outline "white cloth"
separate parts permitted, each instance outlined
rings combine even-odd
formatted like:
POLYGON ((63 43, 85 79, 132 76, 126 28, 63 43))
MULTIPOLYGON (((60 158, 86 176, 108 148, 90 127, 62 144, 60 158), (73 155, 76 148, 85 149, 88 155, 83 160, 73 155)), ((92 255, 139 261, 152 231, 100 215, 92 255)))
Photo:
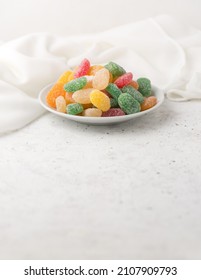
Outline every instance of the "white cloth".
POLYGON ((180 101, 201 98, 201 31, 178 22, 174 19, 168 16, 160 16, 135 23, 122 26, 97 34, 93 34, 78 36, 64 37, 58 37, 48 34, 33 34, 22 37, 9 42, 0 44, 0 133, 6 132, 20 128, 41 115, 44 111, 38 103, 37 98, 40 90, 48 84, 55 81, 62 72, 78 64, 85 56, 94 64, 103 64, 109 61, 115 61, 134 74, 135 79, 141 76, 146 76, 150 78, 153 84, 166 90, 168 98, 180 101))

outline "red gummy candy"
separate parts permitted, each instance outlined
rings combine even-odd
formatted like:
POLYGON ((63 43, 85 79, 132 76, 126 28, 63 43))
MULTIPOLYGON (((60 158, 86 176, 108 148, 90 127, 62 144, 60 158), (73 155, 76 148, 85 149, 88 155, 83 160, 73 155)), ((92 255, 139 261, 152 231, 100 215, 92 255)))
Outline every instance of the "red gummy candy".
POLYGON ((115 80, 114 84, 120 88, 122 88, 127 85, 131 82, 133 78, 133 74, 131 72, 127 72, 129 73, 124 74, 115 80))
POLYGON ((88 73, 90 69, 90 63, 88 59, 84 59, 76 70, 74 74, 74 78, 78 78, 88 74, 88 73))
POLYGON ((122 109, 117 108, 112 108, 107 111, 102 113, 102 117, 107 117, 122 116, 126 114, 121 110, 122 109))

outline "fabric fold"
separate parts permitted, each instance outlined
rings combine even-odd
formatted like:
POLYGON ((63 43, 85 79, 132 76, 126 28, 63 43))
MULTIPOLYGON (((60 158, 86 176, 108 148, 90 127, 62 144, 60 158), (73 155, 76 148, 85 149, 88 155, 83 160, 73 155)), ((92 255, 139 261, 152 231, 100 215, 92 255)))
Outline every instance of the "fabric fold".
POLYGON ((179 22, 173 18, 168 16, 160 16, 118 27, 100 33, 78 36, 60 37, 45 33, 32 34, 4 43, 0 43, 0 131, 1 133, 21 128, 25 125, 41 115, 44 112, 37 100, 40 90, 48 84, 55 81, 62 72, 79 64, 82 59, 86 57, 90 60, 92 64, 103 64, 109 61, 114 61, 126 68, 126 70, 134 73, 134 79, 144 76, 149 77, 153 84, 166 90, 168 98, 175 101, 181 101, 201 98, 201 73, 201 31, 179 22))

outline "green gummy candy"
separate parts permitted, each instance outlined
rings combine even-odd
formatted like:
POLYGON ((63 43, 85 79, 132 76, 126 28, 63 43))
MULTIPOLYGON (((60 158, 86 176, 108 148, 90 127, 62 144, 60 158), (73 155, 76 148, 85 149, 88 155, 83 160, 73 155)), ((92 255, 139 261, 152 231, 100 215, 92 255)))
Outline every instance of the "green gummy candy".
POLYGON ((73 103, 68 105, 67 104, 66 110, 68 114, 72 115, 76 115, 82 112, 83 112, 84 109, 82 105, 78 103, 73 103))
POLYGON ((113 62, 110 62, 104 66, 105 68, 109 70, 109 72, 113 75, 113 79, 114 78, 118 77, 126 73, 125 69, 123 68, 119 65, 113 62))
POLYGON ((129 86, 125 86, 121 89, 123 93, 128 93, 141 104, 144 100, 144 98, 142 94, 137 90, 132 87, 133 86, 127 85, 129 86))
POLYGON ((118 101, 116 99, 112 98, 110 98, 110 104, 111 108, 118 108, 119 106, 118 101))
POLYGON ((149 79, 145 78, 139 78, 137 81, 139 85, 138 91, 144 96, 147 97, 151 95, 151 81, 149 79))
POLYGON ((127 114, 131 114, 139 112, 141 109, 139 102, 132 97, 129 93, 123 93, 119 96, 118 101, 119 105, 122 110, 127 114))
POLYGON ((74 92, 83 88, 87 83, 87 78, 85 77, 81 77, 76 79, 75 79, 71 81, 64 85, 64 90, 68 92, 74 92))
POLYGON ((120 97, 121 91, 115 84, 111 83, 110 82, 106 89, 107 92, 111 94, 110 95, 115 99, 118 100, 119 95, 120 97))

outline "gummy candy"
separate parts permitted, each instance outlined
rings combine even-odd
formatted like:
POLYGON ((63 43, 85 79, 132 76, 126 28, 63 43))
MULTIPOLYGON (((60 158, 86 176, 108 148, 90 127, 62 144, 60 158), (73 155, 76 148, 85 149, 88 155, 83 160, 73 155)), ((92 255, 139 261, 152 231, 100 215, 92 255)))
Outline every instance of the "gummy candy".
POLYGON ((91 65, 88 75, 90 75, 94 76, 96 73, 97 72, 104 67, 101 65, 93 65, 92 67, 91 65))
POLYGON ((137 82, 139 85, 138 91, 141 93, 142 93, 143 96, 147 97, 151 95, 151 83, 149 79, 145 78, 139 78, 137 81, 137 82))
POLYGON ((107 112, 103 112, 102 117, 107 117, 122 116, 126 114, 119 108, 113 108, 109 109, 107 112))
POLYGON ((71 71, 67 71, 63 73, 59 78, 57 82, 58 83, 64 84, 63 85, 67 83, 71 80, 73 79, 73 72, 71 71))
POLYGON ((118 100, 113 98, 110 98, 110 106, 111 108, 115 108, 119 107, 118 102, 118 100))
POLYGON ((152 96, 145 98, 143 103, 141 103, 141 111, 143 111, 149 109, 154 106, 156 105, 157 101, 156 97, 155 96, 152 96))
POLYGON ((54 107, 52 108, 56 108, 56 99, 58 96, 62 96, 65 97, 65 93, 66 93, 64 89, 63 90, 63 85, 60 83, 56 83, 50 90, 47 95, 46 100, 49 106, 54 107))
POLYGON ((78 67, 75 71, 74 74, 74 78, 78 78, 84 76, 85 74, 86 76, 89 71, 90 69, 90 64, 89 60, 85 58, 78 67))
POLYGON ((144 100, 144 98, 142 94, 131 86, 129 85, 127 86, 125 86, 121 89, 123 93, 128 93, 135 99, 140 103, 142 103, 144 100))
POLYGON ((90 93, 95 89, 91 88, 88 88, 90 89, 85 89, 79 90, 73 93, 72 97, 75 101, 75 102, 83 104, 89 104, 90 102, 90 93))
POLYGON ((66 111, 66 102, 64 97, 62 96, 58 96, 56 99, 56 108, 58 112, 60 112, 65 113, 66 111))
POLYGON ((109 71, 106 69, 104 68, 100 70, 96 72, 96 73, 94 77, 92 82, 93 88, 100 90, 102 90, 106 88, 108 86, 110 77, 109 71))
POLYGON ((120 88, 121 88, 127 85, 132 81, 133 75, 131 72, 127 72, 129 73, 126 73, 121 76, 115 80, 114 84, 115 84, 120 88))
POLYGON ((87 78, 85 77, 82 77, 75 79, 71 81, 64 85, 64 87, 65 91, 70 92, 74 92, 81 89, 85 86, 86 86, 87 82, 87 78))
POLYGON ((127 114, 131 114, 139 112, 141 108, 139 102, 133 98, 130 94, 126 93, 123 93, 119 96, 118 101, 119 105, 122 110, 127 114))
POLYGON ((121 91, 117 86, 118 85, 116 85, 112 83, 111 83, 107 86, 106 90, 114 99, 118 100, 118 98, 122 92, 121 91))
POLYGON ((75 115, 82 113, 83 111, 84 110, 82 105, 78 103, 74 103, 67 105, 66 110, 68 114, 75 115))
POLYGON ((92 104, 96 107, 104 112, 105 111, 109 110, 110 108, 110 99, 107 95, 102 92, 98 90, 93 90, 90 95, 90 99, 92 104))
POLYGON ((75 101, 72 96, 72 93, 67 92, 65 93, 65 97, 66 103, 67 105, 71 103, 75 103, 75 101))
POLYGON ((91 88, 94 86, 92 84, 93 80, 93 76, 85 75, 87 76, 85 76, 87 80, 87 84, 82 88, 85 89, 91 88))
POLYGON ((126 73, 126 71, 119 65, 113 62, 110 62, 104 66, 107 70, 108 69, 111 74, 112 74, 113 78, 119 77, 120 76, 126 73))
POLYGON ((128 84, 138 90, 139 86, 139 84, 135 81, 133 80, 128 84))
POLYGON ((89 108, 85 110, 84 110, 82 114, 82 116, 89 117, 101 117, 102 113, 102 111, 100 109, 96 108, 89 108))

